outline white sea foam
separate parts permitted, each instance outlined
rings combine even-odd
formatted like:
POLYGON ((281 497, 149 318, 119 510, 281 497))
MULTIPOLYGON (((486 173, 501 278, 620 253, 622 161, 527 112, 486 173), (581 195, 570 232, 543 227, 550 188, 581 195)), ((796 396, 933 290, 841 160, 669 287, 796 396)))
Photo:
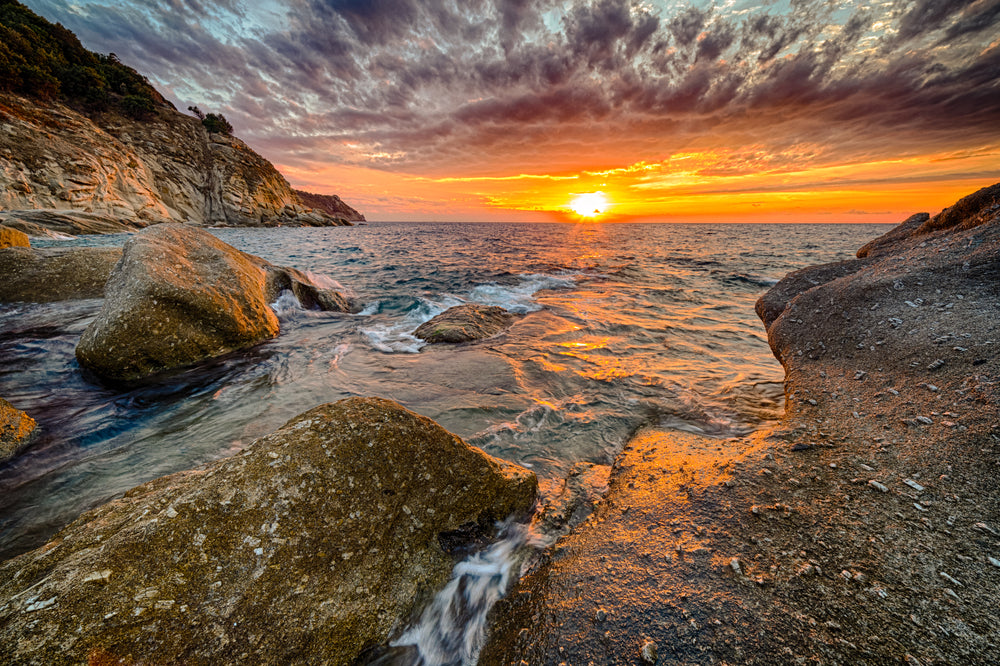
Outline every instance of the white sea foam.
POLYGON ((281 291, 276 300, 270 304, 270 308, 280 320, 286 320, 293 319, 299 314, 305 312, 304 308, 292 291, 286 289, 281 291))
POLYGON ((487 615, 495 602, 504 596, 514 577, 520 576, 520 569, 514 566, 521 560, 518 556, 526 545, 537 547, 545 545, 522 524, 510 524, 504 528, 502 539, 456 565, 449 582, 424 610, 418 623, 393 642, 392 646, 414 646, 419 654, 418 663, 428 666, 440 666, 460 663, 464 666, 474 666, 485 639, 487 615))
POLYGON ((317 286, 323 289, 329 289, 337 292, 347 298, 351 298, 355 297, 355 293, 351 288, 324 274, 320 273, 315 273, 311 271, 306 271, 307 277, 317 286))
POLYGON ((494 305, 503 307, 509 311, 522 314, 539 310, 541 306, 534 298, 535 294, 541 290, 569 288, 575 285, 575 280, 572 276, 566 275, 560 276, 548 274, 537 273, 522 275, 520 282, 510 285, 504 285, 494 282, 484 283, 473 288, 469 295, 469 301, 487 305, 494 305))
MULTIPOLYGON (((460 299, 450 295, 445 295, 439 300, 420 298, 417 306, 406 313, 402 318, 389 323, 377 323, 359 330, 376 350, 388 353, 418 353, 426 343, 412 334, 423 323, 451 307, 463 303, 460 299)), ((373 315, 378 312, 380 305, 379 300, 367 305, 361 314, 368 312, 373 315)))

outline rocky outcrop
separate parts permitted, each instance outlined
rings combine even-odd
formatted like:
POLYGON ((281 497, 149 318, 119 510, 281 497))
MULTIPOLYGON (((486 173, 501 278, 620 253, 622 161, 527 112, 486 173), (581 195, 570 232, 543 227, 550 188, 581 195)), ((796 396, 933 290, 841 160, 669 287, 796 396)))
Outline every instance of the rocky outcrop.
POLYGON ((414 335, 430 343, 456 343, 474 341, 493 336, 511 325, 515 316, 498 306, 487 306, 475 304, 463 304, 449 309, 424 323, 416 329, 414 335))
POLYGON ((364 215, 344 202, 336 195, 325 195, 309 193, 299 190, 294 190, 295 194, 299 199, 303 206, 326 212, 331 216, 351 222, 362 222, 366 220, 364 215))
POLYGON ((125 242, 121 259, 107 279, 104 307, 83 334, 75 352, 79 362, 100 376, 111 381, 129 381, 257 344, 278 335, 278 320, 269 306, 284 285, 312 299, 306 304, 338 310, 346 309, 346 302, 338 293, 322 291, 297 271, 272 266, 265 261, 232 248, 204 230, 175 224, 163 224, 150 227, 125 242))
POLYGON ((18 230, 29 236, 44 237, 53 237, 98 234, 129 233, 144 228, 146 224, 133 218, 114 219, 101 214, 69 210, 37 209, 0 212, 0 223, 7 227, 18 230))
POLYGON ((26 446, 36 426, 36 422, 24 412, 17 409, 4 399, 0 397, 0 464, 15 456, 18 452, 26 446))
POLYGON ((0 303, 11 302, 48 302, 65 300, 102 297, 108 276, 121 256, 121 250, 117 248, 82 247, 78 248, 38 248, 12 247, 0 250, 0 303))
POLYGON ((0 249, 12 247, 30 247, 30 238, 24 233, 16 229, 5 226, 0 226, 0 249))
POLYGON ((9 95, 0 95, 0 121, 5 129, 0 135, 0 209, 8 212, 41 209, 87 213, 110 220, 135 220, 139 225, 175 221, 211 226, 332 226, 348 222, 319 209, 308 209, 273 165, 235 137, 208 132, 199 120, 166 107, 157 107, 153 118, 137 120, 110 113, 90 118, 66 106, 9 95))
POLYGON ((639 433, 616 460, 608 493, 583 527, 559 542, 493 611, 494 630, 478 664, 649 663, 647 645, 655 646, 659 664, 720 663, 993 664, 1000 635, 997 517, 1000 513, 995 471, 1000 445, 1000 357, 996 353, 1000 300, 1000 224, 993 187, 966 198, 950 210, 965 211, 942 228, 925 214, 870 244, 866 258, 791 273, 757 303, 773 350, 786 371, 786 414, 780 423, 747 436, 723 441, 653 427, 639 433))
POLYGON ((487 525, 531 507, 537 486, 533 473, 474 450, 433 422, 386 400, 355 398, 311 409, 231 458, 200 469, 154 480, 79 518, 45 546, 0 565, 0 651, 6 664, 93 663, 260 663, 352 663, 363 650, 388 640, 450 576, 454 562, 440 543, 469 524, 487 525))

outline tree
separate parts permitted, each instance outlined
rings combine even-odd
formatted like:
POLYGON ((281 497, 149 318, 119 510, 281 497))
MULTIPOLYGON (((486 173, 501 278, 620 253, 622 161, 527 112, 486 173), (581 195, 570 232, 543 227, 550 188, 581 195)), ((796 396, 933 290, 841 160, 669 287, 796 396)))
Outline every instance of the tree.
POLYGON ((233 128, 226 118, 221 114, 209 113, 202 119, 202 123, 209 132, 230 135, 233 133, 233 128))

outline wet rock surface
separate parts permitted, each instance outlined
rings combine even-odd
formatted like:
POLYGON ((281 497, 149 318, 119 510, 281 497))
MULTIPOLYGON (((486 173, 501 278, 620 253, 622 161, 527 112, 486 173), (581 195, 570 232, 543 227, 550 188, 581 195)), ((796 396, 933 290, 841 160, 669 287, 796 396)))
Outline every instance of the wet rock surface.
POLYGON ((496 306, 487 306, 475 304, 463 304, 449 309, 426 322, 416 329, 414 335, 430 343, 454 343, 467 342, 484 339, 495 335, 511 325, 515 317, 503 308, 496 306))
POLYGON ((988 188, 951 208, 965 211, 944 229, 925 216, 869 253, 867 260, 798 271, 765 297, 770 345, 786 370, 787 412, 779 425, 740 439, 714 440, 684 433, 650 430, 640 434, 618 458, 605 500, 583 526, 550 550, 494 614, 495 628, 479 664, 635 663, 644 644, 656 642, 658 664, 933 663, 992 664, 1000 644, 1000 566, 1000 497, 996 483, 1000 451, 1000 364, 996 353, 1000 274, 1000 210, 988 188))
POLYGON ((11 664, 89 663, 352 663, 365 648, 385 642, 449 578, 454 560, 440 548, 439 536, 473 523, 488 527, 496 520, 531 509, 536 487, 534 474, 469 447, 436 424, 387 400, 354 398, 311 409, 233 457, 202 468, 154 480, 79 518, 44 547, 0 564, 0 661, 11 664))
POLYGON ((0 463, 4 462, 15 456, 20 450, 28 444, 30 437, 36 426, 35 420, 24 412, 17 409, 4 399, 0 397, 0 463))
POLYGON ((30 238, 23 232, 13 228, 5 226, 0 226, 0 249, 12 247, 30 247, 30 238))
POLYGON ((50 302, 63 300, 101 297, 109 275, 121 256, 120 248, 44 248, 12 247, 0 249, 0 302, 50 302))
POLYGON ((279 334, 278 320, 269 306, 285 287, 295 293, 306 307, 340 311, 348 309, 346 300, 334 291, 319 289, 301 272, 274 266, 262 259, 240 252, 201 229, 174 224, 163 224, 150 227, 125 242, 121 259, 108 278, 102 310, 84 332, 75 352, 80 363, 101 377, 114 381, 129 381, 257 344, 279 334))

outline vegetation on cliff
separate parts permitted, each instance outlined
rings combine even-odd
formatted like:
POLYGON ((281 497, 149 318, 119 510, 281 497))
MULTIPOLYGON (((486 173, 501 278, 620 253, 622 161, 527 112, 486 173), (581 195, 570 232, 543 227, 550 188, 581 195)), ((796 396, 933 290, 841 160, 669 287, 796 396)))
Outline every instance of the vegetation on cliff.
POLYGON ((113 110, 130 117, 140 119, 150 117, 158 106, 172 106, 138 72, 120 62, 115 54, 101 55, 87 50, 73 33, 59 24, 52 24, 15 0, 0 0, 0 91, 11 92, 45 100, 58 99, 72 106, 91 112, 113 110))

